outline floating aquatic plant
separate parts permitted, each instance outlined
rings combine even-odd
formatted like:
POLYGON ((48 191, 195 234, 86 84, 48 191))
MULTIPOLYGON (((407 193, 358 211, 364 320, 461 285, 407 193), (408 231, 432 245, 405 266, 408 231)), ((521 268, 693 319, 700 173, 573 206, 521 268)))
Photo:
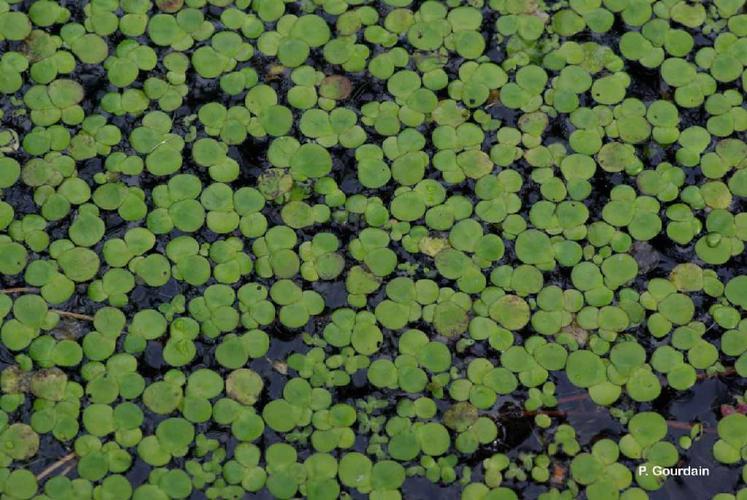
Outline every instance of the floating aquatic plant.
POLYGON ((430 482, 465 500, 530 498, 640 499, 674 481, 645 471, 700 460, 726 471, 698 486, 718 500, 745 496, 747 405, 742 379, 747 373, 747 278, 744 274, 747 186, 745 84, 747 17, 743 0, 526 2, 513 0, 428 1, 130 0, 0 0, 0 493, 6 498, 239 498, 254 494, 278 497, 402 499, 430 482), (695 394, 710 407, 677 409, 695 394))

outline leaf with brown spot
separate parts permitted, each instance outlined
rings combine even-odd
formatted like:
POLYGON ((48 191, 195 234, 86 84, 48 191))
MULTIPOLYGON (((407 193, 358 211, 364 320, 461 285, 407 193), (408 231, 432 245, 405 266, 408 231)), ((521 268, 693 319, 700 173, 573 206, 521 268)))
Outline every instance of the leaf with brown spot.
POLYGON ((163 12, 170 13, 174 13, 180 10, 184 4, 184 0, 156 0, 156 6, 163 12))
POLYGON ((336 100, 342 100, 346 99, 350 96, 352 89, 352 84, 349 79, 341 75, 330 75, 323 79, 320 85, 320 95, 323 97, 336 100))

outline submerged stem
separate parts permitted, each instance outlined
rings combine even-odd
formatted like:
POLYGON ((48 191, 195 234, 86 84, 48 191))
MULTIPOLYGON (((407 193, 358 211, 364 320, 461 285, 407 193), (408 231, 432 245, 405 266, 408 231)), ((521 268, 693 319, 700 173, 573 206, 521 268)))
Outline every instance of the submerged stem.
POLYGON ((710 374, 706 372, 699 373, 696 378, 697 380, 701 380, 715 378, 721 376, 731 376, 737 373, 735 367, 724 367, 724 370, 719 372, 718 371, 710 374))

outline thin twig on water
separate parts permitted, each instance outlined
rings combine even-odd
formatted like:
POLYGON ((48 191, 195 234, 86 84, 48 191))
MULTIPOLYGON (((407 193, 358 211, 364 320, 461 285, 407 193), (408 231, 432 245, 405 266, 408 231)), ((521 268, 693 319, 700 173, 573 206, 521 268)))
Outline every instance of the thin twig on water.
POLYGON ((80 320, 89 321, 93 321, 94 319, 92 316, 83 314, 65 311, 53 309, 49 311, 56 313, 61 316, 80 320))
MULTIPOLYGON (((73 452, 71 452, 50 465, 40 472, 36 477, 37 481, 39 481, 43 479, 68 462, 74 459, 77 455, 73 452)), ((62 474, 65 474, 69 471, 73 464, 71 464, 70 468, 66 469, 66 471, 62 474)))
POLYGON ((13 288, 0 289, 0 293, 6 294, 25 293, 35 293, 39 292, 39 288, 31 287, 16 287, 13 288))

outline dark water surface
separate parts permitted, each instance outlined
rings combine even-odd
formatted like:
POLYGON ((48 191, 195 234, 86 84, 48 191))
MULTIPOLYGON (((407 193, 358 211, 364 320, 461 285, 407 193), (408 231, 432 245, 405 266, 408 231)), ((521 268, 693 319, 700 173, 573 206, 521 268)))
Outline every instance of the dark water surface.
MULTIPOLYGON (((652 499, 707 499, 719 492, 736 491, 740 478, 739 468, 720 465, 713 460, 711 448, 717 437, 715 430, 721 404, 733 404, 733 395, 745 392, 744 380, 734 377, 702 379, 691 390, 676 394, 666 391, 654 402, 629 408, 637 411, 654 410, 673 421, 687 423, 698 421, 705 425, 705 432, 682 457, 683 465, 710 467, 710 477, 671 478, 660 490, 649 493, 652 499)), ((604 408, 592 403, 561 374, 556 376, 558 399, 577 398, 559 405, 557 410, 566 414, 553 423, 567 422, 575 428, 583 446, 607 436, 616 440, 625 433, 625 427, 604 408)), ((515 396, 500 398, 495 412, 516 412, 516 418, 501 418, 497 442, 459 460, 473 467, 473 480, 479 479, 479 462, 499 451, 515 458, 520 451, 539 451, 544 448, 532 419, 519 415, 525 393, 519 390, 515 396)), ((249 364, 265 380, 265 389, 257 407, 282 396, 282 388, 289 377, 278 373, 272 362, 285 360, 291 353, 309 350, 298 333, 286 332, 278 323, 264 330, 273 338, 268 355, 249 364)), ((643 270, 635 285, 640 290, 653 277, 666 277, 676 264, 684 262, 703 263, 696 257, 692 245, 685 247, 674 245, 663 235, 634 250, 643 270)), ((214 80, 205 80, 191 70, 188 74, 189 95, 174 114, 174 133, 185 135, 187 130, 180 121, 208 101, 218 101, 229 107, 241 102, 241 97, 225 97, 214 80)), ((204 287, 195 288, 172 279, 158 290, 140 285, 130 293, 130 303, 122 310, 129 316, 142 309, 154 308, 182 293, 188 300, 202 294, 204 287)), ((269 166, 265 156, 269 140, 249 138, 243 145, 229 147, 229 155, 241 165, 241 177, 233 186, 255 186, 258 175, 269 166)), ((656 70, 649 70, 636 63, 628 63, 627 70, 634 82, 627 93, 648 103, 671 91, 656 70)), ((83 85, 86 91, 85 112, 92 113, 97 100, 110 90, 103 68, 81 64, 70 77, 83 85)), ((356 181, 353 153, 340 147, 330 149, 334 159, 332 175, 346 194, 372 194, 356 181)), ((403 487, 404 499, 443 500, 457 498, 462 486, 439 486, 422 477, 408 478, 403 487)), ((313 283, 313 289, 322 295, 328 310, 312 322, 306 330, 318 334, 326 324, 330 311, 346 305, 345 281, 313 283)), ((367 102, 386 98, 385 84, 362 74, 350 76, 354 92, 346 105, 356 109, 367 102)), ((596 221, 611 187, 632 181, 626 176, 598 171, 593 180, 594 194, 585 202, 596 221)), ((381 394, 358 372, 349 387, 337 388, 335 402, 350 402, 368 396, 386 397, 394 405, 402 393, 381 394)), ((169 369, 162 358, 163 342, 151 340, 138 362, 140 371, 149 384, 169 369)), ((39 212, 33 201, 33 190, 19 182, 13 188, 3 191, 3 199, 14 206, 17 216, 39 212)), ((39 454, 28 466, 37 473, 70 451, 49 435, 44 436, 39 454)), ((334 232, 346 246, 366 225, 354 219, 346 225, 330 224, 297 233, 304 242, 321 230, 334 232)), ((197 340, 198 356, 184 371, 207 367, 225 375, 226 371, 214 360, 215 343, 202 337, 197 340)), ((527 179, 521 193, 523 204, 521 214, 526 217, 533 202, 540 199, 538 186, 528 180, 532 168, 523 159, 512 166, 527 179)), ((14 115, 11 102, 3 98, 0 128, 10 128, 22 135, 34 127, 27 116, 14 115)), ((59 309, 90 314, 99 307, 85 295, 85 285, 78 285, 77 293, 59 309)), ((226 429, 213 424, 199 424, 196 430, 220 441, 230 452, 238 443, 226 429)), ((455 365, 462 370, 471 359, 480 355, 497 362, 497 355, 478 344, 455 358, 455 365)), ((121 236, 131 226, 114 213, 105 213, 107 231, 104 240, 121 236)), ((747 270, 747 257, 741 255, 715 270, 723 280, 747 270)), ((674 159, 674 149, 649 146, 643 159, 647 166, 674 159)), ((152 468, 137 458, 126 475, 134 486, 145 483, 152 468)), ((572 127, 566 119, 553 120, 546 132, 548 140, 565 141, 572 127)), ((78 175, 93 185, 93 175, 103 170, 101 157, 79 163, 78 175)), ((581 36, 613 47, 626 28, 619 20, 611 33, 581 36)), ((545 489, 533 483, 504 482, 523 498, 534 498, 545 489)), ((515 125, 521 113, 498 105, 489 110, 506 125, 515 125)), ((681 127, 703 124, 707 118, 701 108, 682 113, 681 127)), ((147 191, 164 181, 147 175, 125 179, 128 184, 138 186, 147 191)), ((568 287, 569 269, 545 274, 545 284, 568 287)), ((51 238, 66 238, 70 217, 48 225, 51 238)), ((185 148, 185 164, 181 172, 199 176, 205 185, 210 181, 204 169, 193 166, 185 148)), ((82 0, 60 0, 76 20, 83 20, 82 0)), ((138 121, 116 116, 110 120, 127 136, 138 121)), ((492 40, 486 52, 498 63, 505 55, 505 46, 492 40)), ((397 355, 393 332, 384 331, 389 337, 379 354, 393 357, 397 355)), ((278 206, 268 204, 263 211, 271 224, 282 222, 278 206)), ((257 443, 262 449, 282 439, 269 429, 257 443)), ((15 363, 12 354, 0 344, 0 370, 15 363)), ((144 431, 151 432, 162 419, 145 410, 144 431)), ((706 296, 693 294, 698 312, 703 313, 713 301, 706 296)), ((269 61, 258 54, 243 66, 254 66, 260 72, 269 61)), ((703 177, 698 168, 687 169, 689 185, 702 182, 703 177)), ((291 86, 286 78, 269 82, 281 95, 291 86)), ((2 277, 0 281, 3 287, 23 286, 22 278, 2 277)), ((456 78, 461 59, 455 57, 446 68, 451 78, 456 78)), ((392 244, 401 261, 416 261, 397 243, 392 244)), ((506 242, 506 256, 500 263, 516 263, 511 242, 506 242)), ((216 235, 205 229, 194 235, 200 241, 215 241, 216 235)), ((375 192, 386 204, 395 190, 390 186, 375 192)), ((326 71, 331 67, 316 53, 311 56, 318 69, 326 71)), ((18 418, 28 422, 31 412, 31 403, 27 401, 18 418)), ((0 42, 0 53, 19 48, 16 42, 0 42)), ((492 28, 496 14, 486 10, 484 26, 492 28)), ((696 46, 712 45, 712 37, 696 36, 696 46)), ((670 426, 670 438, 685 435, 690 431, 670 426)), ((175 231, 158 239, 158 248, 163 248, 168 239, 181 234, 175 231)), ((383 290, 369 299, 370 308, 384 298, 383 290)), ((14 156, 22 164, 30 158, 20 149, 14 156)), ((470 194, 475 183, 468 181, 461 189, 470 194)), ((360 436, 355 449, 365 450, 366 441, 360 436)), ((271 498, 266 489, 250 498, 271 498)), ((735 210, 744 210, 744 202, 736 199, 735 210)), ((309 449, 300 449, 299 460, 309 455, 309 449)), ((439 179, 440 174, 432 168, 427 175, 439 179)), ((271 282, 251 276, 251 280, 267 285, 271 282)), ((82 381, 76 372, 67 372, 73 380, 82 381)), ((32 2, 24 0, 19 9, 28 9, 32 2)), ((205 498, 203 493, 195 491, 190 498, 205 498)), ((382 414, 394 415, 393 405, 382 414)), ((112 47, 120 41, 116 36, 110 40, 112 47)), ((431 155, 435 152, 430 144, 425 150, 431 155)), ((171 463, 182 467, 182 458, 171 463)), ((412 328, 431 328, 423 323, 412 328)), ((421 132, 427 133, 429 125, 423 125, 421 132)), ((74 468, 67 477, 77 477, 74 468)), ((103 241, 94 248, 100 253, 103 241)), ((416 10, 420 0, 409 7, 416 10)), ((157 49, 161 58, 165 49, 157 49)), ((657 345, 649 340, 648 348, 657 345)), ((28 83, 19 93, 27 91, 28 83)))

